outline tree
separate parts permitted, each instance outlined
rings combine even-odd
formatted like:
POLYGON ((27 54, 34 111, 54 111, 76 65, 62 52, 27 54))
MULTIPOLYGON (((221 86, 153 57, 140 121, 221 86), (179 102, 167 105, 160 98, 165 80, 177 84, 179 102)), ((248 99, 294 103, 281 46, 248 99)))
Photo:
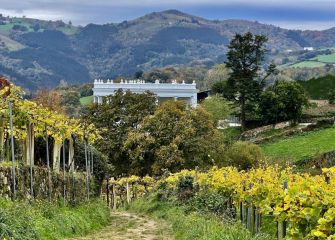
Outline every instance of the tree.
POLYGON ((135 79, 141 79, 143 77, 143 73, 145 73, 141 70, 140 70, 136 72, 135 73, 134 75, 135 79))
POLYGON ((152 116, 145 117, 139 126, 140 127, 130 132, 123 148, 128 151, 131 161, 130 165, 131 173, 140 175, 151 174, 161 174, 165 168, 174 173, 175 172, 185 168, 191 169, 197 166, 204 168, 219 162, 218 159, 222 159, 222 154, 224 150, 223 139, 220 134, 216 129, 210 115, 202 108, 191 109, 187 107, 187 104, 183 102, 168 101, 160 105, 152 116))
POLYGON ((240 106, 240 113, 242 130, 246 130, 246 115, 249 110, 247 106, 251 106, 251 104, 257 102, 264 86, 264 82, 266 78, 275 72, 275 67, 272 63, 267 70, 265 76, 261 75, 262 65, 266 52, 265 45, 267 38, 261 35, 254 35, 249 32, 243 35, 237 33, 228 46, 229 50, 227 54, 227 60, 226 65, 231 71, 227 84, 233 94, 232 100, 233 100, 240 106))
POLYGON ((43 105, 43 106, 48 108, 51 110, 56 111, 59 113, 64 113, 63 100, 63 98, 61 92, 56 90, 38 89, 33 99, 33 100, 39 104, 43 105))
POLYGON ((230 116, 230 115, 232 112, 232 104, 226 100, 222 97, 218 95, 214 95, 206 99, 202 102, 202 105, 206 110, 208 112, 212 115, 213 119, 215 122, 217 124, 219 120, 223 120, 230 116))
POLYGON ((38 32, 40 30, 40 26, 39 23, 35 23, 37 24, 34 24, 33 28, 34 32, 38 32))
POLYGON ((102 130, 101 139, 97 141, 96 146, 100 151, 108 157, 109 161, 115 168, 114 174, 118 175, 130 173, 132 170, 129 157, 129 152, 123 148, 124 143, 127 139, 129 132, 139 128, 140 124, 144 118, 154 113, 156 106, 156 98, 154 94, 148 92, 141 94, 137 94, 127 91, 117 90, 114 96, 109 96, 105 98, 102 104, 94 104, 89 106, 83 114, 82 119, 90 123, 94 123, 96 127, 102 130))
POLYGON ((329 104, 335 104, 335 91, 333 88, 328 94, 328 98, 329 104))
POLYGON ((260 105, 260 109, 264 122, 269 123, 275 123, 279 121, 291 120, 296 124, 302 115, 303 108, 308 106, 308 98, 305 89, 298 83, 294 81, 277 81, 274 85, 265 90, 261 97, 260 105))
POLYGON ((225 81, 228 79, 229 75, 229 69, 223 64, 218 64, 208 71, 204 80, 204 87, 208 89, 209 88, 210 88, 216 83, 221 81, 225 81))

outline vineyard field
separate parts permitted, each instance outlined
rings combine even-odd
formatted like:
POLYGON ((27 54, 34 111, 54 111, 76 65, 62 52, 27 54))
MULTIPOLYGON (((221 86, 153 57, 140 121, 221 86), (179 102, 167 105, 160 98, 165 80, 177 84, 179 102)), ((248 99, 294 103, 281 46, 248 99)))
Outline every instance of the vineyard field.
MULTIPOLYGON (((278 221, 277 230, 284 229, 280 238, 287 236, 291 239, 333 239, 335 232, 333 228, 335 221, 334 211, 335 207, 333 199, 335 182, 335 168, 324 168, 321 175, 312 175, 305 173, 294 173, 291 168, 282 168, 278 166, 262 167, 245 171, 239 171, 234 167, 219 168, 215 167, 205 172, 200 172, 193 170, 184 170, 164 177, 157 181, 149 177, 141 178, 134 176, 111 181, 113 187, 118 193, 112 198, 116 200, 115 196, 119 196, 120 200, 127 198, 128 204, 131 200, 129 196, 137 196, 141 198, 148 196, 149 192, 156 195, 156 199, 164 203, 172 200, 182 204, 193 202, 192 209, 210 210, 223 217, 226 211, 234 210, 236 218, 247 224, 246 228, 252 233, 258 233, 262 227, 262 223, 256 219, 272 217, 273 224, 278 221), (199 199, 198 196, 207 196, 199 199), (122 189, 127 189, 125 193, 122 189), (228 210, 220 213, 224 209, 228 210)), ((178 224, 183 224, 188 221, 185 219, 178 224)), ((157 210, 160 206, 156 206, 153 210, 157 210)), ((249 239, 247 238, 236 238, 231 239, 249 239)), ((165 209, 165 216, 169 212, 165 209)), ((207 223, 203 222, 200 228, 207 223)), ((205 236, 204 239, 212 239, 205 236)))

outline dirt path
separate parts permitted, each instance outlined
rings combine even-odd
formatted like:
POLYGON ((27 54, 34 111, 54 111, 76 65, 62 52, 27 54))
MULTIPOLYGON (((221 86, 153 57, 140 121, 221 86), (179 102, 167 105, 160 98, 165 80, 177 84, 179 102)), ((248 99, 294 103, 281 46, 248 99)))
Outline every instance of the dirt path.
POLYGON ((132 240, 173 240, 170 227, 165 222, 153 220, 148 218, 131 213, 125 212, 113 212, 111 218, 111 224, 107 227, 96 233, 84 237, 74 238, 70 240, 74 240, 132 240))

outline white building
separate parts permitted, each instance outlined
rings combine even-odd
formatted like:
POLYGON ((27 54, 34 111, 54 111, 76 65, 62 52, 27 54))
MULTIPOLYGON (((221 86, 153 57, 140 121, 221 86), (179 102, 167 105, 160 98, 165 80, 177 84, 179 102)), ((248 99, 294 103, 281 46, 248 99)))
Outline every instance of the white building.
POLYGON ((314 48, 312 47, 304 47, 304 51, 314 51, 314 48))
POLYGON ((197 91, 195 81, 191 84, 186 84, 183 80, 183 83, 178 83, 174 80, 170 83, 161 83, 157 80, 153 83, 147 83, 142 80, 123 80, 119 83, 114 83, 113 80, 109 80, 109 79, 105 81, 97 78, 94 82, 93 94, 95 103, 102 103, 102 97, 107 96, 114 95, 114 92, 119 89, 126 91, 128 90, 134 93, 144 93, 145 91, 149 91, 157 95, 158 101, 163 100, 184 100, 188 102, 191 106, 195 107, 197 104, 197 91))

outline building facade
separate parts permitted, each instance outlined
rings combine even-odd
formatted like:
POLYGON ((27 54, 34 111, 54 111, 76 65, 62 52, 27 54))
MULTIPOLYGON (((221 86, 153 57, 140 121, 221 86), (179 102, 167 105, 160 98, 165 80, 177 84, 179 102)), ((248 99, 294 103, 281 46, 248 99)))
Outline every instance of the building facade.
POLYGON ((134 93, 144 93, 145 91, 149 91, 157 95, 157 101, 172 100, 183 100, 188 102, 191 106, 195 107, 197 104, 197 91, 195 81, 191 84, 187 84, 183 81, 182 83, 178 83, 174 80, 170 83, 161 83, 157 80, 153 83, 147 83, 142 80, 123 80, 119 83, 114 83, 113 80, 107 80, 96 79, 94 82, 93 94, 95 103, 102 103, 102 98, 106 96, 114 95, 115 91, 119 89, 126 91, 128 90, 134 93))

